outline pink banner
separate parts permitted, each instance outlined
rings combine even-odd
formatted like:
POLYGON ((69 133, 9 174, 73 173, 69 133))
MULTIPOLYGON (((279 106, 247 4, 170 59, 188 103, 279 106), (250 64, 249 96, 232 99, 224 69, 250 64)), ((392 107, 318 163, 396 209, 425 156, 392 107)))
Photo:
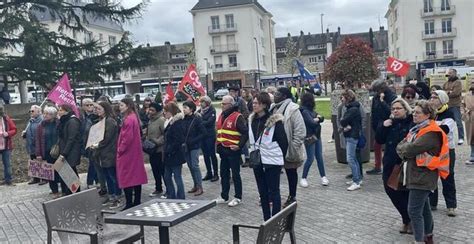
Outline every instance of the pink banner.
POLYGON ((77 107, 73 93, 71 88, 69 79, 67 74, 64 74, 53 89, 50 91, 47 98, 52 101, 56 103, 58 105, 67 104, 71 105, 76 116, 79 117, 79 111, 77 107))

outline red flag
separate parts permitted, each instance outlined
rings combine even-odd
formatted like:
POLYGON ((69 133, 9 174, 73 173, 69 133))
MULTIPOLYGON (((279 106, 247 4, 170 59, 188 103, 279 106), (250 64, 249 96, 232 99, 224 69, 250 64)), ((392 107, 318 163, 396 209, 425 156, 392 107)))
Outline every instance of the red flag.
POLYGON ((192 99, 195 104, 199 103, 199 98, 202 96, 206 94, 206 92, 204 88, 199 80, 199 76, 197 73, 195 69, 195 65, 191 64, 188 68, 188 69, 179 85, 178 89, 179 91, 184 93, 188 98, 192 99))
POLYGON ((71 105, 76 116, 79 117, 79 111, 76 104, 74 95, 73 94, 71 88, 69 79, 67 74, 64 74, 54 87, 49 93, 47 97, 47 99, 48 99, 54 102, 58 105, 67 104, 71 105))
POLYGON ((174 100, 175 96, 174 97, 174 92, 172 87, 172 83, 170 80, 166 88, 166 92, 163 98, 163 105, 165 105, 170 102, 174 100))
POLYGON ((409 72, 410 68, 410 64, 406 62, 396 59, 392 57, 388 57, 387 60, 387 70, 399 76, 406 76, 409 72))

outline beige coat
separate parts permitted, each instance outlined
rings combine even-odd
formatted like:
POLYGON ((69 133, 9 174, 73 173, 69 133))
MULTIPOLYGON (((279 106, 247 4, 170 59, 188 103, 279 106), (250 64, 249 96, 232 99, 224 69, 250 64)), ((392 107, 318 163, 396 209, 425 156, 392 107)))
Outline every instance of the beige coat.
POLYGON ((474 94, 470 93, 469 93, 464 97, 463 104, 463 113, 462 117, 465 124, 467 140, 468 145, 474 145, 474 139, 473 141, 474 135, 474 94))

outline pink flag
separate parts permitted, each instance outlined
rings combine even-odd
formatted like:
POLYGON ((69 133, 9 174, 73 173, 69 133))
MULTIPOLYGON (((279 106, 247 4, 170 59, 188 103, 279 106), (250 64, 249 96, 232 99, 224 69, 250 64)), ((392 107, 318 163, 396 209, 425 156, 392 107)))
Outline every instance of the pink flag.
POLYGON ((75 100, 70 84, 69 79, 67 74, 64 74, 55 86, 49 93, 47 97, 50 100, 54 102, 58 105, 67 104, 71 105, 76 116, 79 117, 79 111, 76 104, 75 100))

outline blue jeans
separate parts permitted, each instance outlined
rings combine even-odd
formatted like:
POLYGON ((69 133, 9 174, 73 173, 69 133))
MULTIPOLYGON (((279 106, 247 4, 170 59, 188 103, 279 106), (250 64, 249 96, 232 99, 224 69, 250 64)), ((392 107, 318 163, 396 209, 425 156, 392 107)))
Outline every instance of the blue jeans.
POLYGON ((327 174, 325 174, 325 170, 324 163, 322 155, 322 144, 321 139, 319 139, 314 143, 309 145, 305 145, 307 155, 307 159, 304 165, 302 178, 306 179, 311 166, 315 158, 317 162, 319 172, 321 177, 323 177, 327 174))
POLYGON ((219 175, 218 172, 218 164, 216 154, 216 147, 215 145, 216 137, 214 136, 210 137, 205 137, 202 141, 201 147, 206 167, 207 171, 206 176, 209 176, 214 177, 219 175))
POLYGON ((194 187, 202 187, 202 177, 199 165, 199 149, 195 149, 185 153, 185 159, 187 163, 191 173, 193 179, 194 185, 194 187))
POLYGON ((165 166, 165 171, 164 178, 166 189, 166 195, 168 199, 185 199, 184 182, 183 184, 182 173, 182 165, 177 165, 179 166, 165 166), (176 184, 177 189, 177 193, 176 194, 174 183, 177 183, 176 184), (174 178, 174 182, 173 181, 173 176, 174 178))
POLYGON ((470 145, 471 150, 470 157, 470 161, 473 162, 474 162, 474 145, 470 145))
POLYGON ((273 216, 277 214, 281 209, 280 183, 280 178, 281 166, 267 165, 261 165, 258 167, 253 169, 260 197, 262 210, 263 211, 264 221, 268 220, 273 216), (272 202, 272 208, 270 208, 270 202, 272 202))
POLYGON ((97 173, 94 165, 94 161, 90 159, 89 158, 89 162, 87 175, 87 179, 86 181, 87 185, 94 185, 94 181, 96 183, 98 183, 97 173))
POLYGON ((432 191, 424 190, 410 189, 409 193, 408 206, 408 213, 410 217, 414 235, 416 241, 419 242, 423 241, 425 236, 433 233, 434 224, 429 202, 429 196, 432 191))
POLYGON ((358 184, 359 184, 361 180, 360 163, 358 162, 356 154, 357 148, 358 139, 353 138, 349 137, 345 137, 346 143, 346 155, 347 161, 351 169, 352 173, 352 181, 358 184))
POLYGON ((460 109, 460 107, 450 107, 449 106, 448 111, 451 111, 453 113, 454 119, 456 123, 458 131, 458 139, 464 139, 464 129, 462 121, 462 117, 460 109))
POLYGON ((234 197, 242 200, 242 183, 240 173, 240 160, 241 162, 240 154, 233 154, 231 155, 221 155, 221 165, 220 169, 221 177, 221 184, 222 188, 221 197, 225 200, 229 200, 230 180, 230 171, 232 171, 232 178, 234 182, 235 193, 234 197))
POLYGON ((111 199, 115 199, 119 197, 121 195, 121 191, 119 187, 118 188, 118 183, 116 175, 116 168, 114 167, 110 167, 108 168, 101 168, 102 170, 102 172, 106 180, 107 184, 107 190, 109 195, 111 199))
POLYGON ((11 165, 10 160, 11 151, 7 149, 2 152, 1 151, 2 156, 2 160, 4 167, 4 178, 5 182, 10 183, 12 182, 12 169, 11 165))

